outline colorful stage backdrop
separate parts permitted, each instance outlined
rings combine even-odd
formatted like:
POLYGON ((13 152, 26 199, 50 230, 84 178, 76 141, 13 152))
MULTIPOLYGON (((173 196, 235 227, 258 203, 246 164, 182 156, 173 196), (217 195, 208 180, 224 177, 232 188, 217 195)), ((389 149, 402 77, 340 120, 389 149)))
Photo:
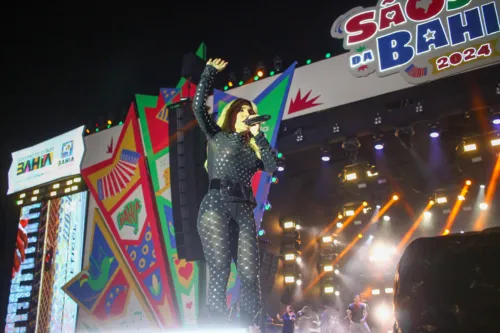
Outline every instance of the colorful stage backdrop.
POLYGON ((91 196, 88 212, 88 225, 84 259, 84 269, 63 287, 66 293, 80 305, 78 328, 90 332, 137 328, 166 329, 178 326, 179 320, 169 277, 170 273, 164 253, 161 232, 154 207, 153 194, 148 175, 144 151, 134 106, 133 104, 123 125, 89 137, 87 141, 88 157, 83 164, 82 175, 89 188, 91 196))
MULTIPOLYGON (((167 251, 170 270, 179 310, 180 317, 184 326, 195 326, 198 310, 198 262, 189 262, 184 259, 179 259, 176 245, 171 196, 170 177, 169 142, 168 104, 180 101, 180 92, 183 92, 183 96, 187 96, 187 82, 183 87, 170 89, 166 88, 160 90, 159 96, 136 95, 141 126, 148 159, 150 172, 155 193, 156 205, 167 251)), ((196 87, 192 85, 190 89, 190 94, 194 94, 196 87)))

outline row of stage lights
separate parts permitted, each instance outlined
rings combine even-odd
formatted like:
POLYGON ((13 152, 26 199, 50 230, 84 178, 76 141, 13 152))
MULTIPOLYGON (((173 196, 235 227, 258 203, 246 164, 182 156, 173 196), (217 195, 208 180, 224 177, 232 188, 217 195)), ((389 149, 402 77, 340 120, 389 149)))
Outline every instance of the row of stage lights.
POLYGON ((82 181, 81 177, 75 177, 75 178, 56 183, 51 184, 46 186, 35 189, 30 193, 24 192, 20 194, 16 203, 16 204, 20 206, 26 204, 38 202, 44 199, 49 198, 53 198, 62 195, 67 195, 79 191, 82 187, 81 185, 82 181))
MULTIPOLYGON (((232 72, 228 74, 228 81, 224 88, 225 91, 238 86, 243 86, 244 84, 254 82, 266 76, 267 72, 268 76, 273 76, 279 73, 283 70, 283 63, 280 57, 277 56, 273 58, 273 63, 270 71, 267 71, 267 69, 263 62, 258 62, 256 68, 254 72, 251 71, 249 67, 244 67, 241 78, 242 79, 238 81, 236 73, 232 72)), ((314 62, 310 59, 308 59, 304 62, 306 66, 314 62)), ((325 59, 331 58, 332 54, 327 52, 325 55, 325 59)))
MULTIPOLYGON (((95 127, 92 131, 90 127, 86 127, 85 132, 86 134, 90 134, 93 132, 98 132, 102 129, 108 129, 112 127, 113 125, 113 121, 108 119, 104 127, 97 123, 96 122, 95 127)), ((120 121, 116 124, 119 125, 123 125, 123 121, 120 121)))

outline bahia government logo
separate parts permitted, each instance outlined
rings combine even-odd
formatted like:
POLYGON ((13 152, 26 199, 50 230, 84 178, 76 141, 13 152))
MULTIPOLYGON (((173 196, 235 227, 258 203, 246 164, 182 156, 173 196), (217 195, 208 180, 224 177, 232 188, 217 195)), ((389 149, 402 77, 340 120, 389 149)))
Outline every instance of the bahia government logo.
POLYGON ((74 161, 73 151, 74 145, 73 140, 66 142, 62 144, 61 153, 61 158, 58 162, 58 166, 61 166, 74 161))
POLYGON ((381 77, 399 73, 410 83, 420 83, 447 76, 500 61, 500 21, 496 0, 379 0, 377 6, 370 8, 357 7, 338 18, 334 23, 331 30, 332 37, 344 40, 344 48, 350 50, 349 65, 351 73, 357 77, 364 77, 374 73, 381 77))

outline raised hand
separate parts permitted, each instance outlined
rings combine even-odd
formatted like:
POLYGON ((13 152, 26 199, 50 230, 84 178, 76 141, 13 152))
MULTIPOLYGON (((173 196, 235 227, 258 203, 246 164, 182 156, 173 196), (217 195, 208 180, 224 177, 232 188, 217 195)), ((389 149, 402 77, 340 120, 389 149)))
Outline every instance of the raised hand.
POLYGON ((208 60, 207 65, 210 65, 216 68, 218 72, 219 72, 223 71, 226 67, 228 63, 228 62, 223 60, 219 58, 217 58, 213 60, 211 59, 208 60))

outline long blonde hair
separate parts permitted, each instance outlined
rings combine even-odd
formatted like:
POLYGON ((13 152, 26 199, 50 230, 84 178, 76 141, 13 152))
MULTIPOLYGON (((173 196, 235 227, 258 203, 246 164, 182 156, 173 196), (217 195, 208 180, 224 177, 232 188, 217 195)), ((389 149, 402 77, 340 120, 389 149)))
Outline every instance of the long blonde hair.
MULTIPOLYGON (((238 98, 228 103, 223 109, 219 116, 217 121, 217 125, 221 128, 223 132, 230 133, 234 131, 234 125, 232 122, 232 118, 231 116, 233 112, 238 112, 235 107, 235 102, 240 102, 237 104, 242 104, 242 105, 246 104, 250 105, 255 114, 258 114, 258 110, 256 104, 250 101, 243 99, 238 98)), ((248 143, 250 147, 255 153, 258 159, 261 159, 261 153, 259 148, 253 136, 248 143)), ((206 160, 204 166, 208 171, 208 160, 206 160)), ((208 144, 207 146, 207 152, 208 150, 208 144)))

